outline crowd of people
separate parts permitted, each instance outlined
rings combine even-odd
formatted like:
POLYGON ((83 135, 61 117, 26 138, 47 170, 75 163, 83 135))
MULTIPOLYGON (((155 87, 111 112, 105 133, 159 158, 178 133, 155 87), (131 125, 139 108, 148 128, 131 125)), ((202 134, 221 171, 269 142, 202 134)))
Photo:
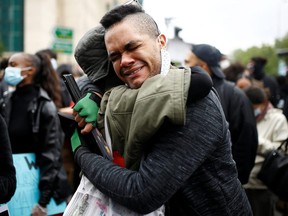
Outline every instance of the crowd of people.
MULTIPOLYGON (((173 66, 166 48, 167 42, 166 36, 162 34, 153 18, 143 10, 141 6, 133 1, 108 11, 102 18, 98 26, 88 31, 81 39, 76 47, 74 56, 84 74, 74 72, 70 64, 57 65, 57 54, 49 49, 42 49, 33 54, 21 52, 15 53, 5 59, 1 59, 0 86, 0 125, 1 129, 0 144, 1 163, 0 172, 0 203, 8 203, 17 189, 16 168, 13 162, 13 154, 34 153, 40 171, 39 184, 39 199, 31 209, 31 216, 47 215, 47 206, 52 198, 58 203, 64 202, 68 205, 63 215, 70 215, 73 194, 77 191, 82 177, 91 183, 95 189, 135 215, 201 215, 214 216, 233 215, 276 216, 276 208, 283 216, 287 214, 288 209, 278 207, 288 205, 270 191, 257 177, 267 152, 277 147, 288 138, 288 110, 287 77, 277 78, 267 75, 264 69, 267 61, 264 57, 252 56, 250 62, 245 66, 237 62, 226 68, 221 68, 220 64, 224 57, 220 50, 209 44, 193 44, 185 59, 185 65, 178 67, 173 66), (97 127, 106 141, 113 159, 109 160, 93 150, 87 141, 87 135, 93 131, 97 127), (81 99, 73 102, 61 78, 62 74, 73 74, 83 95, 81 99), (68 133, 60 121, 59 113, 66 113, 75 119, 74 129, 68 133)), ((107 204, 98 215, 106 215, 110 208, 107 204)), ((85 215, 85 208, 74 206, 77 211, 82 211, 81 215, 85 215)))

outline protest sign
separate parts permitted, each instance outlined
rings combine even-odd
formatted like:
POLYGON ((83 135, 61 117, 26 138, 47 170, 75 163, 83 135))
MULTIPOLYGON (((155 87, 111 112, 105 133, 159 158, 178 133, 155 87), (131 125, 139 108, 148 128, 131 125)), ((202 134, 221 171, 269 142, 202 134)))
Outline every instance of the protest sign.
MULTIPOLYGON (((13 154, 13 160, 16 171, 17 187, 14 195, 8 203, 8 207, 10 216, 31 215, 32 208, 38 203, 39 197, 40 195, 38 187, 40 177, 40 173, 39 169, 36 165, 36 159, 34 153, 27 153, 25 154, 13 154)), ((48 215, 51 215, 64 212, 66 207, 66 203, 64 202, 57 205, 54 199, 51 199, 50 203, 47 205, 48 215)))

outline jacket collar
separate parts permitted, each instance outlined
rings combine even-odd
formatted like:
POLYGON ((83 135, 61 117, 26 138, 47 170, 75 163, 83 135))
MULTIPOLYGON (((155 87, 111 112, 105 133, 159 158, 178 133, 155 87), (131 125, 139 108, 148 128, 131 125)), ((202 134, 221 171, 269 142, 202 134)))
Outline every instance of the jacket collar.
POLYGON ((39 89, 39 93, 38 97, 39 97, 43 98, 47 100, 51 100, 51 98, 49 97, 47 92, 41 87, 39 89))

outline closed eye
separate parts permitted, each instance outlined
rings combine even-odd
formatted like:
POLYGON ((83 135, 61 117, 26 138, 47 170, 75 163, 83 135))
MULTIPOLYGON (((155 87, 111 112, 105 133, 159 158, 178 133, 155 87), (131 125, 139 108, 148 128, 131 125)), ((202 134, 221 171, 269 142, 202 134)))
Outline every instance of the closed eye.
MULTIPOLYGON (((143 44, 138 42, 140 41, 132 41, 128 43, 124 46, 124 51, 122 52, 131 52, 135 50, 141 46, 143 44)), ((109 56, 110 61, 114 63, 115 62, 121 58, 122 53, 118 52, 114 52, 114 51, 110 53, 109 56)))
POLYGON ((109 53, 109 58, 111 62, 114 62, 118 60, 119 58, 120 60, 121 54, 120 53, 114 52, 110 54, 109 53))
POLYGON ((141 45, 142 44, 137 41, 133 41, 129 42, 128 44, 126 44, 124 49, 127 51, 132 51, 136 49, 141 46, 141 45))

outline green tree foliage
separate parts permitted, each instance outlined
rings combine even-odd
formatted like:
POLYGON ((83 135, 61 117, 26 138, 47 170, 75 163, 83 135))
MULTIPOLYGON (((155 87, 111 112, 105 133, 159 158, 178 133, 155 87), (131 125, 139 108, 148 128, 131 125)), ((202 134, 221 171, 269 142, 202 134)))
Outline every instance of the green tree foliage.
MULTIPOLYGON (((266 74, 277 75, 278 69, 278 62, 279 58, 277 54, 277 49, 281 49, 288 48, 288 33, 286 36, 280 39, 276 39, 274 45, 264 44, 263 45, 259 47, 255 46, 251 47, 246 50, 238 49, 233 52, 232 57, 233 61, 242 63, 243 65, 247 65, 251 57, 255 56, 259 56, 263 57, 267 59, 267 63, 265 67, 266 74)), ((288 57, 285 57, 285 61, 288 66, 288 57)))
MULTIPOLYGON (((288 50, 288 32, 285 37, 282 39, 276 39, 275 43, 275 47, 277 50, 281 50, 284 49, 288 50)), ((281 57, 281 60, 282 58, 285 62, 287 66, 288 64, 288 55, 286 56, 281 57)))

